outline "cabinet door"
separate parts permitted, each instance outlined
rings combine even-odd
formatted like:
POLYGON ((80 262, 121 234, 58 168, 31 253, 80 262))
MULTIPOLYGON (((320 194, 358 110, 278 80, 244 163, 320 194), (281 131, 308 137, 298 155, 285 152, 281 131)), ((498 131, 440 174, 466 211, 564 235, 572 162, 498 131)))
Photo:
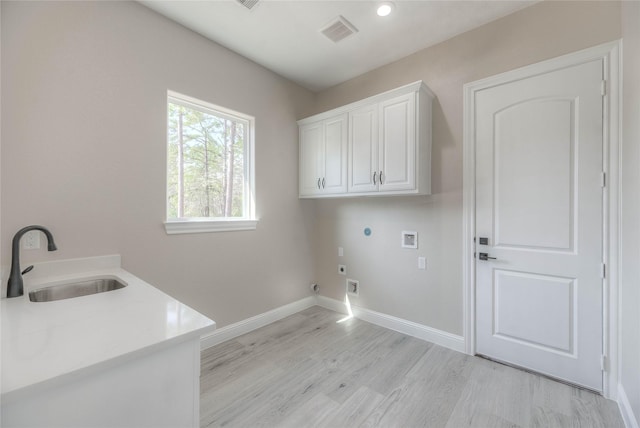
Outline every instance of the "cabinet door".
POLYGON ((350 112, 349 117, 349 130, 348 155, 349 161, 348 192, 374 192, 378 190, 378 175, 379 171, 378 166, 379 157, 378 140, 379 129, 378 128, 378 104, 373 104, 350 112))
POLYGON ((323 123, 322 121, 300 126, 299 159, 299 192, 300 196, 309 196, 321 193, 321 182, 322 178, 324 161, 323 156, 323 123))
POLYGON ((380 104, 380 169, 382 173, 382 179, 379 187, 380 191, 413 190, 416 186, 416 141, 415 118, 415 92, 385 101, 380 104))
POLYGON ((323 170, 324 172, 321 177, 321 193, 326 194, 345 193, 347 189, 347 114, 343 114, 333 118, 324 120, 323 170))

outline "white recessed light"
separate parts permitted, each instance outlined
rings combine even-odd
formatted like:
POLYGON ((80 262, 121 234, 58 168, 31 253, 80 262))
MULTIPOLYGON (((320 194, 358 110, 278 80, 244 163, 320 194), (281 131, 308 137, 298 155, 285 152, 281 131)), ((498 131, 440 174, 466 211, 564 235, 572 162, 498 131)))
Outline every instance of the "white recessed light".
POLYGON ((379 4, 377 10, 377 14, 382 17, 387 16, 392 12, 394 8, 394 4, 391 2, 384 2, 379 4))

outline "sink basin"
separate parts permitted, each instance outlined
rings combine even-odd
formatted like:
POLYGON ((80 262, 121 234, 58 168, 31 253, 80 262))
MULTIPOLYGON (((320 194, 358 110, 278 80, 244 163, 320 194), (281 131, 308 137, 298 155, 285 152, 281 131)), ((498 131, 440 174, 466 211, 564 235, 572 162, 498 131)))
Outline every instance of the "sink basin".
POLYGON ((37 289, 29 292, 29 299, 33 302, 46 302, 66 299, 106 292, 123 288, 128 285, 113 277, 107 278, 100 278, 83 280, 71 283, 66 283, 37 289))

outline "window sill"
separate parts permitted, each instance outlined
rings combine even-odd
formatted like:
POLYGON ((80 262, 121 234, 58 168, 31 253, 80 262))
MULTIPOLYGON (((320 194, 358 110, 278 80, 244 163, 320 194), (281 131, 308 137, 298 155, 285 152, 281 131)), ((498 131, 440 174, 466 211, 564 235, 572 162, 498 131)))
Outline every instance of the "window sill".
POLYGON ((212 232, 240 231, 251 230, 255 230, 257 226, 258 220, 249 220, 243 219, 241 220, 200 220, 178 221, 169 221, 165 222, 165 229, 167 234, 207 233, 212 232))

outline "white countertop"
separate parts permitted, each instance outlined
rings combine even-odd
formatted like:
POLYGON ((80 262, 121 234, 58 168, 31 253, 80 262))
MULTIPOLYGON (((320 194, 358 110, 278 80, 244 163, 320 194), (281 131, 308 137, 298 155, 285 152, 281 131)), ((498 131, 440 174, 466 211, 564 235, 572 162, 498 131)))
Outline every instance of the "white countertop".
POLYGON ((33 387, 48 385, 120 362, 124 359, 134 358, 181 341, 193 339, 215 329, 215 322, 120 268, 120 256, 99 257, 35 264, 34 270, 24 276, 24 296, 1 300, 1 386, 2 400, 16 398, 33 387), (72 280, 105 276, 116 277, 128 285, 124 288, 92 295, 50 302, 29 302, 28 294, 31 290, 72 280))

